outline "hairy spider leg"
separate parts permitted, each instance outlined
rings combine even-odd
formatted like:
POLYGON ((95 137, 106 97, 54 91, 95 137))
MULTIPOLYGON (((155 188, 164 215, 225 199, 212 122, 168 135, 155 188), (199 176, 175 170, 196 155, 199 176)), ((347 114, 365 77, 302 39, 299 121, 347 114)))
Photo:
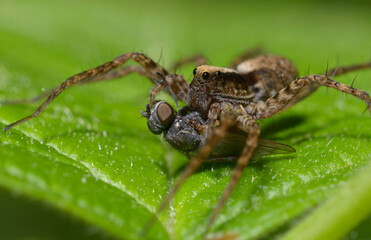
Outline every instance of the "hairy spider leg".
MULTIPOLYGON (((371 68, 371 62, 368 63, 360 64, 342 67, 337 67, 332 69, 328 71, 323 75, 327 76, 331 76, 332 79, 335 76, 339 76, 353 71, 371 68)), ((285 108, 286 109, 294 105, 310 95, 317 90, 319 86, 321 86, 322 85, 315 82, 312 82, 309 84, 301 90, 293 100, 292 99, 285 108)), ((353 86, 354 81, 353 81, 350 87, 354 87, 353 86)))
POLYGON ((274 96, 268 99, 264 108, 260 107, 255 108, 255 110, 252 114, 256 116, 259 119, 263 119, 268 118, 285 110, 287 105, 299 94, 302 89, 308 85, 313 82, 319 85, 328 87, 350 94, 364 101, 365 101, 367 107, 371 114, 371 100, 369 94, 365 91, 354 88, 351 86, 337 82, 324 75, 310 75, 305 77, 302 77, 290 83, 290 85, 283 89, 274 96))
MULTIPOLYGON (((187 83, 182 76, 168 73, 165 69, 143 54, 139 53, 131 52, 122 55, 106 63, 99 66, 80 73, 73 76, 64 81, 61 85, 47 93, 50 93, 48 97, 36 110, 32 115, 23 118, 5 127, 4 132, 20 124, 38 116, 58 95, 66 89, 76 84, 87 83, 96 81, 107 80, 124 76, 132 72, 137 72, 142 75, 142 74, 154 82, 157 82, 158 77, 157 73, 162 74, 168 82, 175 94, 180 96, 182 100, 186 100, 189 87, 187 83), (131 59, 140 64, 143 68, 137 67, 125 67, 116 71, 112 71, 125 63, 131 59)), ((30 100, 40 100, 40 96, 30 100)))
POLYGON ((237 161, 236 165, 232 173, 231 178, 227 187, 220 198, 208 221, 204 234, 205 235, 209 232, 210 228, 231 194, 242 175, 244 169, 248 164, 254 152, 257 147, 260 134, 260 128, 256 120, 254 119, 244 111, 240 111, 243 109, 239 107, 241 106, 233 107, 229 104, 226 104, 226 107, 231 114, 227 116, 230 118, 235 118, 235 123, 238 128, 245 132, 249 134, 246 141, 246 144, 240 156, 237 161))
MULTIPOLYGON (((107 73, 93 78, 88 78, 77 83, 75 84, 77 85, 81 85, 83 84, 97 82, 105 80, 112 80, 120 78, 130 74, 134 72, 136 72, 140 75, 146 77, 152 81, 153 82, 152 78, 151 77, 142 67, 134 65, 130 65, 132 66, 126 66, 120 69, 113 71, 107 73)), ((0 101, 0 105, 5 105, 24 104, 28 104, 36 102, 47 96, 48 96, 52 93, 53 93, 56 88, 57 87, 55 87, 36 96, 28 99, 20 99, 10 100, 0 101)))
MULTIPOLYGON (((221 122, 219 127, 212 130, 210 135, 208 135, 204 145, 200 148, 196 156, 192 158, 181 174, 175 185, 171 189, 156 211, 157 215, 162 212, 169 203, 179 189, 188 178, 190 176, 200 167, 202 163, 212 151, 214 147, 225 135, 230 126, 231 126, 235 123, 236 119, 235 115, 231 112, 229 107, 221 107, 220 112, 220 120, 221 122)), ((147 224, 143 230, 142 234, 146 234, 150 228, 156 220, 156 214, 147 224)))

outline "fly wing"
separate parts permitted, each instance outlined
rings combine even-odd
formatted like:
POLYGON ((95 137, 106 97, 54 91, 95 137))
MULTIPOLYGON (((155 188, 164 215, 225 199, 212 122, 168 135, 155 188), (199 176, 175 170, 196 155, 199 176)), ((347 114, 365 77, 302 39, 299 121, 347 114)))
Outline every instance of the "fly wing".
MULTIPOLYGON (((235 161, 240 155, 242 151, 246 144, 247 134, 238 134, 228 133, 225 138, 222 139, 215 147, 212 152, 209 156, 207 162, 224 162, 235 161)), ((281 154, 288 154, 296 152, 294 148, 288 145, 280 143, 270 140, 263 139, 259 139, 257 148, 254 152, 253 157, 260 157, 268 155, 281 154)))
POLYGON ((262 156, 278 154, 286 154, 295 153, 296 151, 294 148, 288 145, 280 143, 270 140, 264 139, 260 139, 258 142, 258 146, 254 153, 254 156, 262 156))

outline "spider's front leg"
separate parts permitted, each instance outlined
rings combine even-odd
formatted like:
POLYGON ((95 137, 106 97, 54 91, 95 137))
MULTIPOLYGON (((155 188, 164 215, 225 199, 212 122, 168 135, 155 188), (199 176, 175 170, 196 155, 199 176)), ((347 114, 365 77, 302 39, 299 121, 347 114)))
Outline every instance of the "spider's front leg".
MULTIPOLYGON (((79 85, 91 83, 102 81, 111 80, 112 80, 124 77, 130 74, 135 72, 140 75, 146 77, 153 82, 154 82, 151 75, 143 68, 139 66, 133 65, 129 66, 126 66, 117 70, 109 72, 105 74, 92 78, 87 78, 84 80, 82 80, 75 85, 79 85)), ((53 93, 56 88, 53 88, 38 95, 34 97, 27 99, 20 99, 6 100, 0 101, 0 106, 3 105, 26 104, 29 104, 37 102, 43 98, 48 96, 52 93, 53 93)))
MULTIPOLYGON (((140 74, 145 76, 154 82, 158 83, 158 73, 165 77, 174 92, 181 100, 185 100, 188 93, 189 87, 187 83, 181 75, 170 74, 162 67, 144 54, 131 52, 122 55, 106 63, 75 75, 67 79, 59 86, 47 93, 50 93, 48 97, 36 110, 32 115, 23 118, 5 127, 4 132, 20 124, 38 116, 56 97, 66 89, 74 85, 88 83, 92 82, 112 79, 124 76, 132 72, 137 72, 140 74), (131 66, 116 70, 116 69, 131 59, 140 64, 142 67, 131 66)), ((31 102, 40 99, 37 97, 31 100, 31 102)), ((15 103, 23 103, 22 102, 12 102, 15 103)))
POLYGON ((311 83, 315 83, 319 85, 328 87, 350 94, 364 101, 365 101, 367 107, 371 114, 371 99, 368 93, 365 91, 354 88, 351 86, 337 82, 324 75, 309 75, 311 76, 302 77, 298 79, 291 82, 288 86, 284 88, 275 95, 267 100, 265 106, 262 108, 256 107, 252 113, 256 118, 261 119, 268 118, 276 114, 285 110, 290 105, 291 101, 295 100, 302 90, 311 83))
POLYGON ((226 107, 230 113, 228 117, 236 117, 235 123, 238 128, 245 132, 249 134, 244 148, 240 156, 237 161, 236 165, 232 173, 230 181, 222 196, 221 197, 208 222, 204 234, 207 234, 212 224, 224 205, 231 194, 242 175, 244 169, 248 164, 254 152, 258 145, 258 141, 260 134, 260 128, 257 122, 253 117, 249 115, 239 106, 232 107, 229 103, 226 107))
MULTIPOLYGON (((219 117, 220 121, 220 125, 216 128, 211 130, 205 141, 205 143, 198 151, 195 157, 192 158, 181 174, 179 178, 166 197, 159 206, 157 210, 157 214, 163 211, 166 206, 167 206, 178 190, 183 184, 201 165, 204 160, 209 156, 213 149, 217 144, 226 134, 228 129, 235 123, 236 119, 235 115, 229 107, 221 107, 220 104, 213 104, 213 108, 215 112, 211 113, 211 115, 218 114, 217 116, 210 116, 211 118, 215 117, 219 117)), ((156 219, 155 215, 148 223, 144 229, 145 234, 153 224, 156 219)))

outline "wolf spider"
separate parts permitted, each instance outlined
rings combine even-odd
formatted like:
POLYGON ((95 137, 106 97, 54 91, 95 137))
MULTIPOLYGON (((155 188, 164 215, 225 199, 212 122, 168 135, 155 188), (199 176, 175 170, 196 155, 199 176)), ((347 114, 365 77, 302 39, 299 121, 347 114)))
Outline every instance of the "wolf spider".
MULTIPOLYGON (((298 77, 297 70, 293 63, 286 58, 274 55, 262 54, 256 49, 243 54, 232 62, 228 68, 205 65, 207 61, 200 55, 182 60, 174 64, 172 69, 187 63, 195 63, 197 67, 193 71, 194 78, 189 85, 184 77, 178 74, 172 74, 150 58, 143 54, 132 52, 121 55, 111 61, 73 76, 64 81, 60 86, 35 98, 23 101, 9 101, 2 104, 11 103, 34 102, 44 96, 49 95, 45 101, 40 105, 32 115, 25 117, 5 127, 4 132, 24 122, 36 117, 61 93, 69 87, 75 85, 120 78, 134 72, 147 78, 155 84, 150 93, 150 101, 142 115, 147 118, 148 127, 155 134, 164 134, 166 141, 189 157, 190 161, 171 190, 158 208, 157 213, 163 210, 186 179, 196 171, 204 161, 214 162, 235 160, 236 164, 228 186, 223 193, 206 226, 206 234, 240 178, 244 169, 252 158, 254 152, 262 154, 289 153, 296 151, 289 146, 266 140, 259 140, 260 132, 258 121, 275 115, 285 110, 311 94, 320 86, 326 86, 352 95, 364 101, 371 114, 371 101, 369 93, 332 80, 333 76, 339 75, 352 71, 371 67, 371 63, 361 64, 333 69, 328 71, 324 74, 298 77), (163 90, 172 95, 177 106, 178 112, 167 102, 156 100, 156 95, 163 90), (133 60, 140 65, 133 65, 119 68, 129 60, 133 60), (177 99, 186 102, 187 106, 179 110, 177 99)), ((146 229, 154 222, 152 218, 146 229)))

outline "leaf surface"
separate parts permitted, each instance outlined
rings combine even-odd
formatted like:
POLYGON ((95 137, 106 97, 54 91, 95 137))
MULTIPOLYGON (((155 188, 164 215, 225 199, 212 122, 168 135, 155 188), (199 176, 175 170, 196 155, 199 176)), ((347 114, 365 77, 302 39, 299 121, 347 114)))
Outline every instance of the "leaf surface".
MULTIPOLYGON (((169 66, 172 60, 202 51, 214 65, 225 66, 238 53, 260 42, 267 46, 267 51, 286 56, 296 63, 301 75, 306 75, 310 64, 310 73, 324 73, 328 60, 331 66, 354 64, 369 61, 369 41, 371 34, 369 27, 370 17, 366 8, 339 4, 335 7, 324 4, 320 9, 313 3, 297 4, 295 10, 272 2, 270 10, 260 3, 227 5, 217 1, 211 6, 205 3, 178 3, 166 2, 166 10, 153 2, 141 3, 113 1, 106 5, 98 1, 72 1, 67 4, 51 1, 5 1, 0 2, 0 99, 15 99, 33 97, 45 89, 50 89, 71 75, 101 64, 127 51, 143 51, 156 60, 162 55, 161 64, 169 66), (304 10, 312 14, 304 19, 301 14, 304 10), (200 27, 201 23, 209 23, 207 28, 200 27)), ((161 139, 151 134, 139 112, 148 102, 148 95, 151 85, 147 80, 133 74, 124 79, 71 88, 59 96, 40 116, 6 133, 0 133, 0 186, 57 208, 122 239, 141 239, 140 233, 188 160, 163 144, 161 139)), ((267 156, 253 162, 244 172, 240 182, 215 222, 211 231, 229 235, 237 234, 240 240, 279 236, 299 222, 367 164, 371 158, 371 119, 368 113, 361 115, 365 105, 361 101, 332 90, 319 89, 316 93, 282 114, 261 122, 263 138, 285 143, 295 148, 298 153, 287 155, 267 156)), ((200 239, 210 214, 228 182, 234 164, 218 164, 204 166, 184 184, 166 211, 162 213, 146 237, 150 239, 200 239)), ((0 106, 1 127, 33 112, 38 105, 0 106)), ((371 71, 359 71, 355 87, 371 92, 371 71)), ((356 72, 334 79, 350 85, 356 72)), ((191 79, 192 65, 179 70, 187 79, 191 79)), ((353 219, 363 220, 355 215, 353 219)))

